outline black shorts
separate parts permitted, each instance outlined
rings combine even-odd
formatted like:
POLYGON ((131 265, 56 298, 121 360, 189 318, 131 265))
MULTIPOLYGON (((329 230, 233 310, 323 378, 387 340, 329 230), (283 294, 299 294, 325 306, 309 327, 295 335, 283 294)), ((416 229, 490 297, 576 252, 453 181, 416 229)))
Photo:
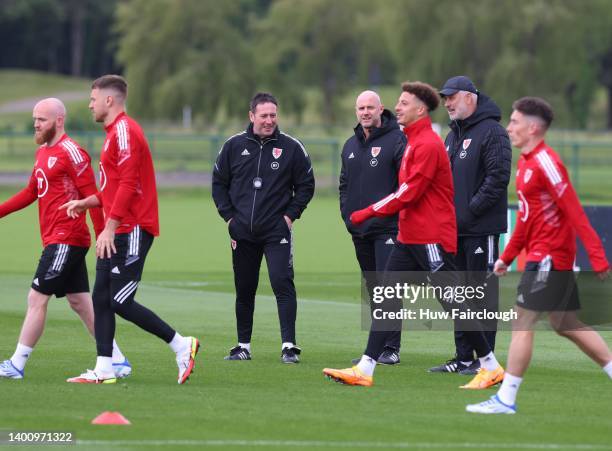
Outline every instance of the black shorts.
POLYGON ((575 311, 580 309, 580 305, 575 275, 572 271, 561 271, 555 270, 549 257, 539 262, 527 262, 518 287, 517 305, 528 310, 543 312, 558 311, 575 311))
POLYGON ((96 283, 94 287, 94 297, 97 291, 109 293, 112 301, 122 304, 131 301, 134 297, 143 273, 145 260, 154 238, 151 234, 136 226, 130 234, 116 234, 114 242, 117 252, 111 258, 97 259, 96 270, 96 283))
POLYGON ((88 251, 88 247, 82 247, 65 244, 51 244, 44 248, 33 280, 31 286, 34 290, 47 295, 54 295, 58 298, 64 297, 67 294, 89 292, 89 283, 85 257, 88 251))

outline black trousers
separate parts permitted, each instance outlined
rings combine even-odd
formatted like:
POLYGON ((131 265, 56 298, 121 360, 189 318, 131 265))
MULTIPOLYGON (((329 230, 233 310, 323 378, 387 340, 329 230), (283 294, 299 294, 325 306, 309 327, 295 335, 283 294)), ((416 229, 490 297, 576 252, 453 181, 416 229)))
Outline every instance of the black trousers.
MULTIPOLYGON (((457 274, 453 256, 447 253, 437 244, 408 244, 396 243, 393 248, 387 264, 385 276, 385 285, 391 285, 404 282, 414 284, 427 283, 432 286, 445 288, 457 286, 461 283, 457 274)), ((401 328, 401 320, 393 321, 386 320, 384 325, 373 319, 366 349, 364 354, 371 358, 376 359, 382 351, 390 335, 401 328)), ((464 335, 479 357, 487 355, 491 350, 484 335, 479 323, 471 322, 469 327, 464 331, 464 335), (474 326, 480 328, 474 331, 474 326)), ((465 304, 451 303, 438 299, 442 306, 447 310, 453 308, 466 308, 465 304)), ((383 306, 390 303, 383 302, 383 306)))
POLYGON ((93 293, 94 321, 96 343, 98 356, 111 357, 115 332, 115 313, 146 331, 169 343, 175 335, 175 330, 150 310, 137 302, 134 298, 144 269, 145 260, 154 239, 152 235, 136 226, 130 234, 116 234, 114 242, 117 252, 109 258, 98 258, 96 265, 96 276, 93 293))
POLYGON ((236 304, 235 308, 237 327, 238 343, 250 343, 253 326, 253 317, 255 305, 255 297, 258 285, 260 268, 263 257, 265 254, 271 286, 276 297, 282 342, 288 342, 297 343, 295 328, 297 309, 296 291, 294 284, 294 277, 292 253, 293 246, 292 235, 286 224, 284 218, 281 223, 267 238, 254 241, 244 239, 232 240, 232 257, 236 295, 236 304))
MULTIPOLYGON (((370 298, 370 305, 371 309, 374 305, 371 301, 372 297, 372 293, 375 286, 381 284, 384 280, 378 280, 377 275, 380 277, 385 269, 390 255, 396 240, 395 235, 390 234, 373 238, 359 238, 353 237, 353 241, 357 258, 370 298)), ((395 331, 389 336, 385 346, 396 351, 400 351, 401 341, 401 328, 397 331, 395 331)))
MULTIPOLYGON (((488 235, 484 236, 470 237, 466 236, 458 238, 458 251, 455 257, 455 263, 459 272, 463 274, 464 279, 463 283, 467 286, 483 286, 486 282, 485 291, 486 303, 480 305, 490 311, 497 311, 499 307, 499 279, 495 276, 485 277, 491 273, 495 262, 499 256, 499 235, 488 235)), ((475 350, 466 338, 463 331, 455 330, 454 336, 457 360, 462 361, 473 361, 475 350)), ((497 320, 488 320, 483 322, 484 333, 491 350, 495 349, 497 326, 497 320)))

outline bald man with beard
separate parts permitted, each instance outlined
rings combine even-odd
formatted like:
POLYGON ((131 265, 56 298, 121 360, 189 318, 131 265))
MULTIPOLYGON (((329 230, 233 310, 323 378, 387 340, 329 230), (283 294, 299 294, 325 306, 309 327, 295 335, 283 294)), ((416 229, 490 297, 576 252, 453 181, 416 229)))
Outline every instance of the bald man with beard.
MULTIPOLYGON (((398 232, 398 215, 372 218, 357 227, 349 221, 350 213, 367 207, 397 189, 398 174, 407 139, 400 129, 394 114, 383 106, 379 96, 375 91, 367 90, 359 94, 356 100, 355 110, 358 123, 354 129, 354 134, 345 143, 341 154, 342 166, 339 186, 341 215, 348 231, 352 237, 357 259, 371 299, 374 286, 378 283, 379 275, 383 272, 398 232)), ((390 335, 378 360, 379 364, 394 365, 400 363, 400 350, 401 330, 390 335)))
MULTIPOLYGON (((36 151, 34 167, 27 185, 24 189, 0 205, 0 218, 24 208, 38 200, 40 232, 44 248, 27 297, 27 310, 15 352, 11 358, 0 363, 0 378, 23 379, 25 365, 44 330, 48 303, 53 294, 58 298, 66 297, 70 306, 78 315, 91 335, 94 336, 94 315, 85 257, 90 245, 90 235, 85 216, 70 218, 58 207, 71 200, 83 198, 97 191, 90 156, 73 140, 67 136, 64 130, 66 111, 64 104, 57 98, 47 98, 37 103, 33 109, 34 141, 41 146, 36 151)), ((114 342, 113 357, 113 368, 117 377, 127 377, 131 372, 131 366, 114 342)), ((103 212, 98 208, 89 211, 97 235, 104 228, 103 212)))

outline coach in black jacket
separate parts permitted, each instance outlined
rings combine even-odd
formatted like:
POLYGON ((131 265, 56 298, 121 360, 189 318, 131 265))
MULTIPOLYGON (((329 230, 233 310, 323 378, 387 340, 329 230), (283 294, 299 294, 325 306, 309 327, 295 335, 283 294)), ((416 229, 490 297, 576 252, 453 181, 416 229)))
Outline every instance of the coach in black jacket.
MULTIPOLYGON (((397 215, 383 218, 373 218, 358 226, 352 225, 349 219, 352 212, 365 208, 396 190, 398 173, 406 143, 406 137, 400 129, 395 117, 390 111, 384 108, 377 93, 370 91, 364 91, 356 99, 356 114, 359 122, 354 129, 354 135, 349 138, 344 145, 341 156, 342 164, 339 187, 341 215, 349 232, 352 236, 358 261, 370 293, 375 283, 375 272, 383 272, 399 228, 397 215)), ((385 349, 377 361, 382 364, 399 364, 399 355, 401 332, 397 332, 386 344, 385 349)))
MULTIPOLYGON (((456 260, 458 269, 466 272, 466 281, 471 284, 484 285, 486 274, 491 272, 498 255, 499 234, 507 231, 507 190, 511 169, 511 145, 505 128, 500 124, 501 112, 491 99, 478 91, 470 79, 464 76, 449 78, 440 92, 451 120, 449 133, 446 138, 445 143, 453 171, 458 235, 458 249, 456 260)), ((473 350, 466 341, 461 331, 455 331, 456 357, 430 371, 474 373, 478 367, 478 360, 473 358, 473 350)), ((486 309, 498 309, 499 290, 497 277, 486 279, 486 309)), ((486 324, 486 335, 490 345, 494 349, 497 323, 493 321, 486 324)))
POLYGON ((230 350, 226 360, 251 360, 250 342, 252 332, 254 305, 262 257, 266 256, 271 285, 276 297, 280 322, 282 343, 281 359, 283 363, 298 363, 300 350, 296 345, 295 328, 297 306, 292 257, 292 226, 294 221, 299 218, 314 194, 315 183, 310 159, 301 141, 279 131, 277 124, 277 101, 270 93, 257 93, 251 102, 249 115, 251 122, 247 130, 228 139, 219 153, 213 172, 212 195, 220 215, 227 223, 231 239, 232 255, 236 292, 236 309, 238 345, 230 350))

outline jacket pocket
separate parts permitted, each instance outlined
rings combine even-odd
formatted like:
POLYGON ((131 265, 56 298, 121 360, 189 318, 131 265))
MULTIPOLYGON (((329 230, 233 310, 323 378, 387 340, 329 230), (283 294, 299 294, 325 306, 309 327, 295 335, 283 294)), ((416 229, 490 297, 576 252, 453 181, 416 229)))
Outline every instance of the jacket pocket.
POLYGON ((284 215, 282 216, 281 217, 281 226, 282 230, 287 232, 291 232, 291 229, 285 219, 284 215))
POLYGON ((239 235, 238 230, 239 232, 239 226, 237 218, 233 218, 228 225, 228 232, 231 238, 235 239, 233 240, 237 240, 239 239, 239 235))

